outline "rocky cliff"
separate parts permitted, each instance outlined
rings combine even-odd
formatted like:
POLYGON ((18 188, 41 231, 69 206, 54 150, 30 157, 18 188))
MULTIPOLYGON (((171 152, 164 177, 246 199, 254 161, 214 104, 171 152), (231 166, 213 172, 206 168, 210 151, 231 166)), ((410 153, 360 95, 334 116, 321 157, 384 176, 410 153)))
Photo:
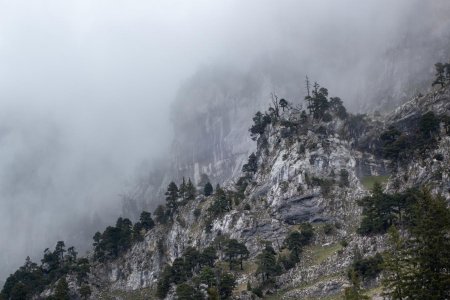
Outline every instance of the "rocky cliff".
MULTIPOLYGON (((27 292, 25 282, 34 290, 34 299, 50 299, 66 288, 72 299, 155 299, 160 298, 177 299, 181 282, 189 282, 200 289, 196 297, 214 297, 207 285, 195 283, 199 276, 199 261, 193 264, 190 276, 179 274, 192 260, 199 260, 206 251, 213 249, 214 254, 209 257, 209 263, 214 269, 212 275, 219 283, 228 273, 233 279, 231 298, 239 299, 335 299, 341 296, 345 288, 351 285, 347 272, 359 260, 377 260, 377 254, 387 249, 386 236, 378 233, 361 235, 359 230, 362 216, 361 200, 369 195, 375 182, 382 183, 385 191, 391 193, 402 192, 410 188, 426 186, 434 193, 442 195, 450 202, 450 90, 447 83, 440 88, 435 88, 425 95, 416 96, 387 115, 353 115, 347 112, 339 98, 329 97, 326 89, 315 86, 313 94, 303 106, 276 98, 264 113, 257 113, 250 123, 255 152, 249 156, 246 164, 231 174, 227 184, 208 192, 183 182, 178 191, 174 183, 168 189, 166 207, 158 208, 153 215, 156 225, 148 213, 133 225, 129 219, 119 218, 117 224, 94 236, 94 250, 85 258, 78 258, 74 248, 65 250, 63 242, 59 242, 54 251, 46 250, 40 266, 29 261, 7 280, 1 295, 27 292), (261 271, 262 254, 274 260, 270 276, 261 271), (302 239, 300 249, 290 245, 289 239, 295 234, 302 239), (180 279, 172 279, 165 284, 164 293, 160 293, 162 283, 167 276, 168 269, 172 277, 185 276, 180 279), (233 259, 228 249, 232 240, 240 253, 233 259)), ((374 299, 380 296, 380 278, 376 274, 363 282, 363 286, 374 299)))
MULTIPOLYGON (((278 121, 268 125, 257 141, 257 153, 258 170, 250 176, 240 201, 234 201, 230 210, 211 220, 209 209, 214 200, 214 196, 199 196, 180 207, 169 224, 159 225, 147 232, 143 241, 134 244, 131 249, 117 259, 102 263, 97 262, 92 265, 89 282, 93 289, 93 299, 122 299, 153 298, 157 281, 165 264, 170 264, 190 246, 201 249, 211 245, 218 236, 226 236, 244 242, 250 253, 243 270, 234 272, 238 285, 234 292, 236 298, 243 299, 249 297, 246 287, 248 283, 257 284, 258 280, 254 273, 256 255, 262 251, 266 242, 270 242, 276 251, 283 251, 283 241, 289 232, 306 222, 313 224, 315 234, 312 243, 307 246, 299 263, 293 268, 276 278, 276 289, 269 291, 281 299, 323 298, 339 295, 349 283, 345 272, 353 260, 356 248, 365 256, 370 256, 385 248, 384 236, 362 237, 355 233, 362 213, 356 201, 367 195, 370 181, 375 179, 386 180, 386 189, 397 190, 430 183, 434 189, 449 198, 449 151, 450 139, 446 125, 441 122, 437 145, 425 154, 417 156, 400 166, 395 166, 379 155, 379 134, 390 126, 407 129, 423 114, 431 111, 438 115, 449 115, 450 92, 448 88, 435 90, 424 96, 415 97, 385 117, 350 116, 346 119, 341 119, 334 115, 328 122, 308 118, 302 122, 300 113, 292 109, 281 113, 278 121)), ((238 177, 234 177, 225 188, 233 193, 239 190, 238 177)), ((173 290, 168 297, 173 297, 173 290)))

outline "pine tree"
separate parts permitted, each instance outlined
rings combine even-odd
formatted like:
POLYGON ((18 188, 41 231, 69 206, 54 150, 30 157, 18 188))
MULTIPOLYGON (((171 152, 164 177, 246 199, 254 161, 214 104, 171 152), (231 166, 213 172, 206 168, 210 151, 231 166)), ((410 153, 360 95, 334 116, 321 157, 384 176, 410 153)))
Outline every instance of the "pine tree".
POLYGON ((133 227, 133 240, 138 241, 142 241, 143 239, 143 237, 141 233, 143 229, 142 223, 140 222, 136 222, 133 227))
POLYGON ((70 263, 74 263, 76 261, 78 253, 73 246, 72 246, 67 249, 67 251, 66 260, 70 263))
POLYGON ((199 299, 203 299, 203 298, 202 294, 193 287, 186 283, 181 283, 183 284, 178 285, 176 289, 176 295, 178 300, 188 300, 199 299))
POLYGON ((171 182, 168 187, 166 194, 165 192, 166 198, 166 206, 170 214, 171 217, 177 208, 179 206, 178 205, 177 201, 179 196, 179 191, 177 185, 173 182, 171 182))
POLYGON ((351 280, 352 286, 345 289, 344 294, 344 300, 364 300, 369 299, 369 297, 363 294, 363 293, 360 286, 360 280, 356 272, 353 271, 351 274, 351 280))
POLYGON ((358 204, 363 207, 363 217, 358 233, 362 234, 381 233, 385 233, 390 226, 394 224, 396 218, 393 212, 393 207, 394 197, 384 193, 381 184, 376 181, 371 191, 372 194, 361 199, 358 204))
POLYGON ((132 237, 132 222, 127 218, 119 218, 117 221, 116 226, 116 230, 118 234, 118 235, 114 237, 113 241, 117 250, 117 251, 114 256, 116 257, 119 253, 126 251, 127 249, 131 247, 132 237))
POLYGON ((229 264, 229 268, 232 269, 233 264, 238 263, 240 266, 241 270, 243 270, 243 260, 247 259, 249 255, 249 252, 245 244, 239 242, 235 239, 229 239, 225 246, 224 252, 228 260, 229 264))
POLYGON ((313 229, 310 223, 305 223, 307 224, 302 224, 301 228, 301 232, 297 231, 293 231, 285 238, 284 244, 291 252, 291 260, 295 263, 299 262, 300 255, 303 249, 303 247, 307 245, 311 240, 313 236, 313 229))
POLYGON ((64 241, 58 241, 55 248, 54 253, 54 254, 58 259, 59 263, 62 265, 64 261, 64 252, 66 252, 65 248, 65 244, 64 241))
POLYGON ((223 213, 231 210, 231 205, 230 201, 227 196, 227 195, 223 189, 218 185, 217 184, 216 191, 214 196, 214 200, 209 209, 213 216, 217 216, 223 213))
POLYGON ((208 287, 212 287, 217 285, 216 280, 216 276, 213 269, 211 267, 207 266, 206 266, 202 268, 199 275, 200 282, 207 285, 208 287))
POLYGON ((394 299, 450 299, 450 245, 450 238, 448 234, 450 230, 450 211, 444 198, 439 196, 433 197, 429 190, 425 189, 414 194, 417 200, 412 209, 408 213, 407 218, 409 222, 405 232, 406 239, 400 237, 399 233, 394 229, 390 230, 390 249, 386 254, 386 273, 384 283, 385 293, 394 299))
POLYGON ((423 137, 426 139, 430 138, 439 130, 440 126, 440 121, 438 117, 432 112, 428 112, 423 115, 422 116, 419 122, 419 128, 421 132, 423 137))
POLYGON ((22 300, 29 299, 27 298, 30 291, 28 287, 24 284, 21 282, 17 282, 13 287, 10 292, 10 297, 7 299, 12 300, 22 300))
POLYGON ((299 258, 302 251, 303 246, 302 237, 299 231, 294 231, 289 234, 284 243, 291 252, 291 257, 295 259, 294 261, 297 262, 299 261, 299 258))
POLYGON ((209 181, 205 184, 204 189, 204 195, 208 197, 209 196, 213 194, 213 187, 209 181))
POLYGON ((450 63, 446 63, 448 64, 445 64, 445 77, 448 83, 450 80, 450 63))
POLYGON ((316 81, 313 87, 314 87, 312 94, 313 95, 310 100, 310 105, 309 103, 308 107, 314 118, 315 119, 321 119, 324 115, 326 111, 329 107, 329 103, 327 98, 328 96, 328 91, 326 88, 320 87, 318 83, 316 81))
POLYGON ((90 286, 86 284, 84 284, 80 287, 79 292, 82 299, 88 299, 90 296, 92 292, 90 286))
POLYGON ((439 84, 443 87, 446 81, 445 75, 445 71, 446 67, 443 63, 436 63, 435 66, 436 73, 434 82, 432 84, 433 86, 439 84))
POLYGON ((219 289, 220 299, 227 299, 231 297, 233 291, 236 286, 236 281, 233 275, 229 273, 225 273, 220 276, 219 289))
POLYGON ((395 227, 391 227, 388 232, 389 236, 388 244, 389 250, 384 253, 383 258, 384 259, 383 294, 393 300, 401 300, 406 298, 406 289, 408 277, 408 265, 406 253, 407 247, 405 240, 401 237, 399 232, 395 227))
POLYGON ((242 170, 245 173, 249 173, 253 174, 256 173, 258 168, 257 159, 256 155, 253 152, 249 157, 247 163, 243 165, 242 170))
POLYGON ((151 216, 151 213, 146 211, 142 211, 142 212, 140 215, 140 222, 142 226, 142 228, 146 230, 147 231, 153 228, 155 224, 151 216))
POLYGON ((279 104, 283 111, 284 113, 285 108, 289 107, 288 106, 288 104, 287 100, 286 100, 283 98, 279 100, 279 104))
MULTIPOLYGON (((262 113, 258 111, 253 118, 254 123, 249 130, 251 134, 251 139, 255 140, 260 136, 264 134, 267 125, 271 123, 272 120, 270 116, 266 114, 262 114, 262 113)), ((274 116, 278 113, 273 113, 274 116)))
POLYGON ((155 210, 154 214, 155 216, 156 222, 158 222, 160 224, 166 224, 168 220, 168 217, 166 207, 163 205, 159 205, 155 210))
POLYGON ((273 276, 277 275, 282 270, 277 262, 275 254, 276 254, 275 250, 273 248, 270 244, 266 244, 266 245, 262 252, 257 257, 257 269, 256 273, 262 275, 262 280, 264 281, 268 279, 273 276))
POLYGON ((93 238, 94 241, 93 246, 95 248, 99 245, 101 238, 101 233, 97 231, 94 235, 93 238))
POLYGON ((196 189, 193 183, 192 184, 190 177, 186 185, 185 192, 185 199, 187 200, 191 200, 195 199, 196 193, 196 189))
POLYGON ((186 269, 192 271, 197 271, 201 263, 201 253, 195 248, 191 246, 189 246, 184 250, 183 255, 184 260, 186 269))
POLYGON ((202 265, 212 267, 214 267, 215 260, 217 259, 217 255, 216 250, 214 247, 210 246, 208 247, 206 247, 200 255, 201 266, 202 265))
POLYGON ((184 177, 183 176, 182 182, 179 187, 178 192, 178 197, 181 197, 183 202, 186 200, 186 182, 184 177))
POLYGON ((172 266, 172 279, 175 284, 179 284, 180 283, 185 282, 190 274, 188 274, 186 264, 183 258, 179 257, 173 261, 172 266))
POLYGON ((68 284, 64 276, 58 282, 58 284, 56 285, 54 297, 55 300, 69 300, 70 298, 69 293, 69 289, 68 284))
POLYGON ((450 299, 450 238, 449 234, 450 230, 450 211, 444 198, 439 196, 433 197, 428 189, 424 189, 419 194, 419 199, 413 211, 411 232, 413 245, 410 249, 408 254, 412 259, 412 263, 415 267, 413 283, 408 287, 408 291, 414 295, 415 299, 450 299))
POLYGON ((167 265, 163 270, 160 275, 157 283, 157 287, 156 296, 161 299, 165 298, 170 288, 172 281, 173 272, 171 266, 167 265))

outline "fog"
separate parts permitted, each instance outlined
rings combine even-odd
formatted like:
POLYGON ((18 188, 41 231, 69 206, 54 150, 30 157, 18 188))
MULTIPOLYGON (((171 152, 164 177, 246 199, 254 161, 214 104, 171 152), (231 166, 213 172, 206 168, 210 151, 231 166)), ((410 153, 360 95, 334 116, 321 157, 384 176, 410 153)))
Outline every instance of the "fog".
MULTIPOLYGON (((46 1, 0 0, 0 282, 24 261, 28 254, 37 261, 46 247, 52 247, 60 239, 85 251, 94 232, 114 220, 121 212, 121 196, 134 185, 140 173, 150 171, 155 160, 165 159, 173 134, 169 114, 178 88, 200 69, 217 65, 243 73, 253 69, 283 81, 283 68, 289 69, 290 82, 298 81, 300 97, 303 90, 303 79, 306 74, 330 87, 333 95, 341 95, 354 111, 367 107, 372 99, 368 94, 386 82, 386 70, 397 70, 399 82, 411 82, 421 71, 432 74, 432 64, 450 50, 448 41, 450 6, 445 0, 428 1, 414 0, 275 1, 261 0, 193 1, 171 0, 46 1), (385 65, 398 63, 399 67, 390 68, 385 65)), ((422 81, 411 84, 418 89, 422 81)), ((403 93, 401 86, 394 92, 403 93)), ((389 82, 394 88, 400 84, 389 82)))

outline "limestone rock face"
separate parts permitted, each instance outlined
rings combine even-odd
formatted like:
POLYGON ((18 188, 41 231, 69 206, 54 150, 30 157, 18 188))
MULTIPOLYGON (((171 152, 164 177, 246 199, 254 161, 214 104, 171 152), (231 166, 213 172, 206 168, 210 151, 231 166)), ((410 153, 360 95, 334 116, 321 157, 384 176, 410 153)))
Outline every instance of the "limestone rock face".
MULTIPOLYGON (((386 244, 384 236, 362 237, 355 233, 360 220, 361 210, 356 202, 370 192, 361 183, 366 176, 390 175, 386 186, 387 190, 396 191, 423 184, 431 184, 435 192, 440 192, 448 197, 449 184, 450 138, 443 127, 436 149, 422 157, 414 157, 404 165, 392 169, 392 163, 382 158, 377 150, 379 133, 391 125, 402 126, 426 112, 432 111, 440 115, 449 113, 449 89, 442 89, 427 95, 413 99, 386 117, 365 117, 364 129, 356 135, 350 136, 347 122, 335 117, 331 122, 311 121, 299 126, 296 130, 285 127, 283 121, 269 125, 257 141, 258 171, 254 174, 249 174, 250 180, 239 203, 234 202, 230 211, 211 220, 208 209, 214 200, 214 196, 206 197, 200 195, 179 208, 173 217, 173 221, 166 225, 159 225, 147 232, 144 240, 135 244, 126 254, 113 261, 93 264, 89 280, 94 288, 93 300, 114 291, 130 293, 155 290, 158 277, 165 264, 173 262, 189 245, 202 249, 212 244, 216 236, 223 235, 243 241, 250 252, 249 269, 254 271, 236 273, 239 286, 244 286, 249 282, 258 283, 254 274, 255 258, 262 250, 265 242, 270 242, 277 251, 282 251, 284 239, 289 232, 305 222, 312 223, 315 233, 312 244, 305 249, 300 262, 292 269, 276 278, 276 293, 282 291, 282 299, 320 298, 338 294, 348 285, 346 270, 353 260, 356 248, 364 256, 371 256, 385 249, 386 244), (333 225, 332 233, 324 231, 324 223, 333 225)), ((224 188, 233 192, 237 191, 238 174, 224 188)), ((248 292, 236 293, 236 299, 250 299, 248 292)), ((291 117, 287 112, 279 118, 287 120, 291 117)), ((175 296, 172 290, 167 299, 171 299, 175 296)))

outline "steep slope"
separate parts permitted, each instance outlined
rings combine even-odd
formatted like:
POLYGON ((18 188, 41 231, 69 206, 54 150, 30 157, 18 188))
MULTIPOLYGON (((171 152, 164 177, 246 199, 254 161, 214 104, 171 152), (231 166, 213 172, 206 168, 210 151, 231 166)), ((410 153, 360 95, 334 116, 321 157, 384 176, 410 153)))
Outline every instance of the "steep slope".
MULTIPOLYGON (((414 99, 399 108, 382 121, 370 117, 358 118, 362 130, 356 131, 354 127, 357 117, 351 116, 344 121, 335 116, 331 122, 308 120, 300 125, 300 115, 292 110, 281 114, 279 122, 269 125, 259 138, 257 151, 258 171, 248 180, 243 199, 237 201, 233 198, 232 209, 211 220, 208 208, 214 203, 214 196, 208 197, 200 196, 179 209, 172 224, 159 226, 147 233, 144 242, 135 244, 127 254, 116 261, 95 266, 91 277, 100 279, 103 292, 117 290, 130 292, 145 288, 149 292, 155 288, 158 276, 165 263, 171 263, 190 246, 202 249, 212 244, 218 236, 227 236, 244 242, 250 253, 250 258, 243 271, 236 271, 238 287, 236 292, 239 298, 246 298, 245 285, 249 282, 257 284, 258 280, 254 273, 256 255, 262 251, 265 242, 270 242, 277 251, 283 251, 283 241, 289 232, 305 222, 312 223, 315 231, 314 240, 305 250, 300 263, 293 268, 277 278, 277 289, 283 299, 298 299, 302 297, 318 298, 339 294, 348 283, 345 273, 355 254, 353 249, 358 248, 364 256, 370 256, 386 247, 383 236, 367 237, 358 236, 355 231, 359 223, 361 211, 356 201, 368 193, 361 182, 368 177, 387 175, 389 161, 377 156, 377 149, 368 149, 367 143, 391 125, 401 126, 406 119, 432 111, 437 115, 448 114, 449 90, 444 88, 414 99), (332 225, 332 232, 327 232, 325 224, 332 225), (193 214, 197 208, 202 212, 198 215, 193 214)), ((392 174, 387 183, 388 189, 392 189, 394 184, 402 189, 433 182, 430 177, 423 176, 436 169, 445 169, 439 181, 434 182, 443 192, 448 184, 448 166, 447 162, 449 137, 443 127, 434 151, 396 168, 391 167, 392 174), (433 159, 436 153, 443 154, 444 160, 433 159), (410 173, 406 180, 404 172, 410 173)), ((232 183, 226 188, 237 193, 240 186, 232 183)))
MULTIPOLYGON (((157 212, 158 225, 149 225, 144 236, 141 228, 131 230, 131 222, 125 226, 125 220, 120 218, 115 228, 127 228, 134 240, 119 240, 117 245, 123 249, 112 256, 106 256, 98 246, 89 257, 90 272, 80 270, 87 261, 54 275, 50 285, 33 298, 40 299, 50 296, 58 290, 57 280, 62 273, 67 280, 71 298, 80 299, 82 286, 89 286, 92 299, 156 299, 155 292, 165 273, 165 266, 179 263, 189 251, 205 251, 212 245, 218 255, 213 261, 215 270, 221 274, 231 273, 237 282, 232 294, 237 299, 249 299, 263 294, 270 299, 289 299, 338 297, 349 283, 347 270, 357 256, 372 257, 386 248, 385 235, 360 236, 356 233, 361 217, 360 199, 368 194, 368 180, 386 180, 386 190, 397 191, 428 184, 449 199, 449 113, 450 93, 447 86, 423 96, 413 98, 386 117, 373 117, 347 114, 339 99, 330 97, 328 109, 319 114, 313 111, 311 115, 296 105, 273 106, 269 108, 265 119, 256 115, 252 127, 257 146, 255 155, 248 160, 243 172, 222 189, 216 187, 214 195, 205 196, 200 193, 190 200, 177 193, 176 208, 163 210, 164 221, 157 212), (282 266, 270 280, 261 287, 260 254, 272 248, 282 266), (416 147, 386 148, 391 146, 383 137, 386 132, 396 130, 394 143, 405 139, 414 142, 423 130, 424 115, 428 121, 432 111, 433 133, 428 136, 428 126, 424 131, 427 135, 427 143, 410 144, 416 147), (305 233, 306 224, 312 224, 313 237, 304 243, 297 260, 293 260, 292 252, 286 241, 295 232, 305 233), (248 252, 243 258, 242 267, 228 263, 226 244, 232 238, 244 245, 248 252), (250 286, 260 290, 248 291, 250 286)), ((168 283, 167 299, 175 298, 175 285, 168 283)), ((329 96, 326 89, 315 90, 316 99, 329 96)), ((55 254, 48 251, 43 273, 51 271, 48 258, 55 254)), ((379 285, 378 278, 364 283, 368 289, 379 285)), ((36 266, 24 266, 25 270, 38 270, 36 266)), ((65 255, 64 264, 74 260, 65 255)), ((95 243, 107 239, 105 233, 95 243)), ((115 232, 113 227, 108 227, 105 232, 115 232)), ((193 277, 200 271, 194 268, 193 277)), ((207 286, 201 292, 207 294, 207 286)))

